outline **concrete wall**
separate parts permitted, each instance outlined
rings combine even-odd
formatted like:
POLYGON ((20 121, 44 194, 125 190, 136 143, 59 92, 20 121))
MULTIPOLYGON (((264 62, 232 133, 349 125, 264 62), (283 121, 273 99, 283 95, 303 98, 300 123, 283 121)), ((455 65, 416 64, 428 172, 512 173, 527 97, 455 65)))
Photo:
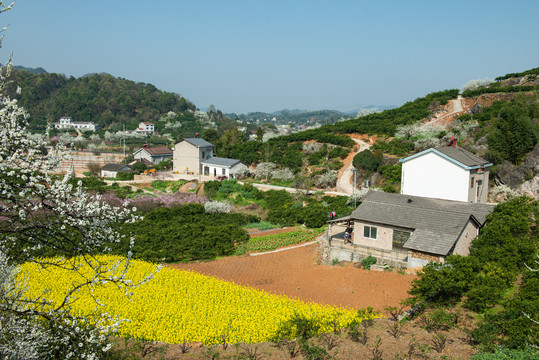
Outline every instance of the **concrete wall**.
POLYGON ((469 255, 470 251, 470 246, 472 241, 478 234, 479 230, 475 223, 469 219, 467 222, 465 227, 458 239, 452 253, 453 254, 465 256, 469 255))
POLYGON ((455 164, 435 152, 430 152, 402 163, 402 169, 401 194, 468 202, 469 192, 469 171, 455 164))
POLYGON ((218 177, 222 176, 226 176, 228 177, 230 173, 230 169, 225 167, 222 167, 214 165, 206 165, 202 164, 203 170, 203 174, 206 175, 205 169, 203 169, 207 167, 209 169, 208 176, 218 177), (223 172, 224 169, 224 174, 223 172))
POLYGON ((66 150, 64 153, 71 158, 61 162, 60 167, 57 169, 58 173, 65 173, 70 170, 72 164, 76 172, 74 173, 81 174, 88 171, 88 164, 103 166, 109 163, 120 163, 123 161, 124 157, 123 153, 99 152, 97 156, 93 151, 72 151, 66 150))
POLYGON ((173 156, 173 169, 179 173, 193 172, 195 174, 199 174, 199 168, 200 158, 199 149, 186 141, 183 141, 176 144, 174 149, 173 156))
MULTIPOLYGON (((338 259, 338 261, 360 262, 371 254, 367 253, 363 253, 355 250, 343 248, 333 247, 329 247, 328 256, 328 260, 331 261, 334 259, 338 259)), ((378 265, 388 264, 389 266, 399 268, 406 268, 406 262, 381 258, 376 256, 376 254, 370 253, 378 259, 377 264, 378 265)))
POLYGON ((413 231, 409 229, 398 228, 392 227, 385 225, 384 226, 377 224, 360 222, 356 220, 354 224, 353 240, 354 244, 369 247, 382 249, 387 250, 393 250, 393 230, 406 231, 412 233, 413 231), (371 226, 377 228, 377 238, 376 240, 369 238, 364 237, 364 226, 371 226))
POLYGON ((472 170, 471 172, 469 184, 468 188, 469 190, 468 198, 468 202, 475 203, 487 203, 487 200, 489 188, 489 172, 488 170, 481 173, 477 173, 477 170, 472 170), (472 183, 471 178, 474 179, 472 188, 472 183))
POLYGON ((175 145, 173 153, 173 167, 175 172, 182 173, 191 172, 198 175, 202 170, 200 167, 200 162, 209 156, 213 156, 213 147, 204 147, 198 148, 184 140, 175 145))

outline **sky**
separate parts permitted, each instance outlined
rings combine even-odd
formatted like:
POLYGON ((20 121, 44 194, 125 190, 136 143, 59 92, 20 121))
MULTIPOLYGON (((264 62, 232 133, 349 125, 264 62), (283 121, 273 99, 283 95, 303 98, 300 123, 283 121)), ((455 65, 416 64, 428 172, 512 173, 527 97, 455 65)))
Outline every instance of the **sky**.
POLYGON ((388 0, 369 1, 265 0, 158 0, 154 1, 124 0, 48 0, 16 0, 13 9, 0 15, 0 25, 9 25, 0 50, 0 61, 5 62, 12 51, 15 65, 43 68, 47 71, 77 77, 90 73, 106 72, 114 76, 151 84, 162 90, 180 94, 202 109, 212 104, 225 113, 271 112, 283 109, 335 110, 348 111, 371 105, 401 105, 431 92, 461 87, 470 80, 490 78, 539 67, 539 0, 442 1, 388 0))

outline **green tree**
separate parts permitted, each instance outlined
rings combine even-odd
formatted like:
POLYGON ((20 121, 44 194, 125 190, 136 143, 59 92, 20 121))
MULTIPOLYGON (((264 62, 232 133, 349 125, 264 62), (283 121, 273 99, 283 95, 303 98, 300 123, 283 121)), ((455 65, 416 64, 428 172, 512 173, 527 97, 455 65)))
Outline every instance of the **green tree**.
POLYGON ((493 162, 500 163, 506 160, 516 164, 520 162, 526 153, 532 150, 537 143, 538 130, 536 126, 526 110, 516 105, 507 105, 501 110, 492 130, 487 139, 489 149, 486 156, 493 162))

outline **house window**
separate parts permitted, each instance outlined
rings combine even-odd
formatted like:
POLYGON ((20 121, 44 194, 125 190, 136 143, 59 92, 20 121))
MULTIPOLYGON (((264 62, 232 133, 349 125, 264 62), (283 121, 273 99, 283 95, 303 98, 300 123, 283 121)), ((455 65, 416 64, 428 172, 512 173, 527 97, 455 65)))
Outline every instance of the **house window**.
POLYGON ((404 245, 409 238, 411 234, 411 232, 394 230, 393 233, 393 248, 395 248, 402 249, 404 245))
POLYGON ((224 167, 222 170, 222 175, 226 175, 226 170, 224 167))
POLYGON ((364 237, 367 238, 373 239, 377 239, 377 228, 372 226, 364 226, 364 237))

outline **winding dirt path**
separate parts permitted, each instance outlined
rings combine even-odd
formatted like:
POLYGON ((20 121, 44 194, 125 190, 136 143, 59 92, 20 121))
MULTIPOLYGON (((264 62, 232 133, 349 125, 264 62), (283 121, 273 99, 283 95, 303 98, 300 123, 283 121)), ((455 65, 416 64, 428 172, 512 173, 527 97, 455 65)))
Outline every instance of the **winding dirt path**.
POLYGON ((339 172, 336 187, 336 191, 342 193, 348 194, 350 195, 354 193, 353 182, 352 175, 353 177, 353 170, 354 168, 352 162, 355 155, 360 152, 370 148, 370 144, 363 140, 352 138, 358 145, 355 149, 355 151, 351 152, 344 161, 344 166, 339 172))
POLYGON ((465 111, 463 105, 464 99, 459 94, 458 99, 450 100, 451 104, 451 110, 448 112, 441 115, 433 120, 426 123, 426 125, 433 126, 437 125, 441 125, 447 127, 455 120, 457 116, 461 115, 465 111))

